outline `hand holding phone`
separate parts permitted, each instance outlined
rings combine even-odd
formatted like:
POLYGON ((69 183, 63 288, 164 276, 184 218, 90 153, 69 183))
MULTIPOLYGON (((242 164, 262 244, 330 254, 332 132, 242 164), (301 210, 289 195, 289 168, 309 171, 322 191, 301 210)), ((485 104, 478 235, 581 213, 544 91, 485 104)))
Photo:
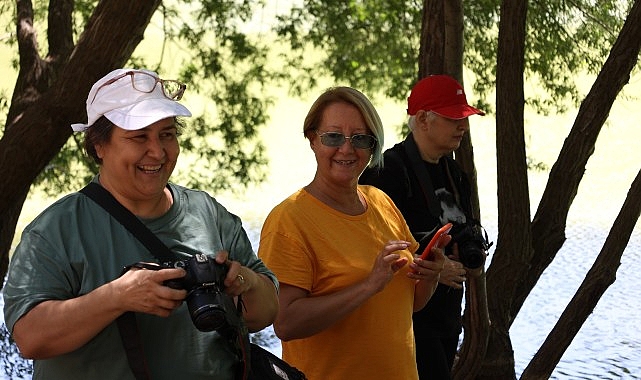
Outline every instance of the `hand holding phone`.
POLYGON ((444 247, 444 237, 448 234, 451 229, 453 225, 452 223, 447 223, 438 230, 434 235, 421 255, 420 258, 426 260, 431 260, 432 253, 431 251, 433 247, 442 248, 444 247))

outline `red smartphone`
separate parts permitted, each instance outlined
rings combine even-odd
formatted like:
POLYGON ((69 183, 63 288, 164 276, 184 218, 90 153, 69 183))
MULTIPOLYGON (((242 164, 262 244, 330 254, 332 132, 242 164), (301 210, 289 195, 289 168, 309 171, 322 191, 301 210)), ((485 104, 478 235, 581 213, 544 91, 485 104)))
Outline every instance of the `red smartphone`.
POLYGON ((453 225, 452 223, 447 223, 438 230, 434 235, 421 255, 421 259, 425 259, 430 260, 431 258, 431 249, 434 247, 443 248, 443 237, 447 235, 451 229, 453 225))

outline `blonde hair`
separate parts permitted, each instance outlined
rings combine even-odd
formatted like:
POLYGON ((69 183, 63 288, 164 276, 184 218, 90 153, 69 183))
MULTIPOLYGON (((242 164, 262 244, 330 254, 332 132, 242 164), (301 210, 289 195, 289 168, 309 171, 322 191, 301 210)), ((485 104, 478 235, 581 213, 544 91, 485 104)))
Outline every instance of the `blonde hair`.
POLYGON ((376 144, 372 149, 372 157, 368 166, 372 168, 382 166, 383 158, 382 151, 384 143, 384 133, 382 123, 376 110, 368 98, 362 93, 354 88, 343 86, 329 88, 318 97, 311 107, 304 121, 303 130, 305 137, 311 140, 311 134, 319 128, 323 113, 328 106, 334 103, 342 102, 350 104, 356 107, 360 112, 369 130, 377 140, 376 144))

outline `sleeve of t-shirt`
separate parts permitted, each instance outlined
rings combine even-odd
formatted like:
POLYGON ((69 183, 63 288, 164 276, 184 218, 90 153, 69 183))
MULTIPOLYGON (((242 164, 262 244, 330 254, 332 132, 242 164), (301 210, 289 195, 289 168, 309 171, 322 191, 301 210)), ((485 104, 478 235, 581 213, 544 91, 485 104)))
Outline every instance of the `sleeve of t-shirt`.
POLYGON ((16 249, 12 258, 9 269, 9 275, 3 291, 5 305, 4 310, 5 320, 8 330, 11 332, 16 321, 38 304, 44 301, 54 299, 60 300, 72 298, 79 289, 79 282, 70 266, 61 259, 63 256, 55 254, 56 250, 36 232, 25 231, 22 236, 21 242, 16 249))
POLYGON ((276 275, 279 282, 298 287, 309 291, 312 289, 314 268, 313 269, 312 259, 306 251, 298 233, 298 228, 287 214, 278 210, 273 210, 264 222, 259 245, 258 255, 276 275))

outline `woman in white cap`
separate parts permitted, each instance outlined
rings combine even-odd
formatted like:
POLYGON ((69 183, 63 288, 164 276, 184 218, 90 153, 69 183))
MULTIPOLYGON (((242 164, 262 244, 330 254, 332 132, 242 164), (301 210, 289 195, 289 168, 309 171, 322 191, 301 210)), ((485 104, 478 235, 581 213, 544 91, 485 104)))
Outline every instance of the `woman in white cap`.
MULTIPOLYGON (((160 269, 150 264, 160 261, 119 222, 85 194, 78 192, 64 197, 49 207, 26 228, 12 258, 4 291, 6 323, 23 356, 34 359, 34 379, 125 379, 142 378, 165 379, 235 379, 238 372, 238 353, 230 339, 214 331, 199 331, 190 317, 188 286, 166 286, 166 281, 180 282, 188 272, 179 268, 160 269), (135 312, 141 357, 129 356, 122 344, 132 343, 131 337, 122 339, 116 320, 129 312, 135 312), (142 365, 142 375, 131 368, 142 365), (135 268, 122 271, 136 262, 135 268)), ((92 182, 100 185, 156 235, 175 255, 176 261, 187 263, 193 257, 201 258, 213 267, 222 266, 225 292, 230 298, 242 295, 242 316, 250 332, 259 330, 273 323, 278 307, 276 278, 255 254, 238 217, 230 213, 207 193, 182 187, 168 182, 179 155, 179 116, 192 116, 188 109, 178 102, 186 86, 176 81, 160 79, 156 73, 144 70, 120 69, 110 73, 93 85, 87 100, 88 124, 73 124, 73 130, 85 132, 85 150, 100 165, 100 172, 92 182)))

